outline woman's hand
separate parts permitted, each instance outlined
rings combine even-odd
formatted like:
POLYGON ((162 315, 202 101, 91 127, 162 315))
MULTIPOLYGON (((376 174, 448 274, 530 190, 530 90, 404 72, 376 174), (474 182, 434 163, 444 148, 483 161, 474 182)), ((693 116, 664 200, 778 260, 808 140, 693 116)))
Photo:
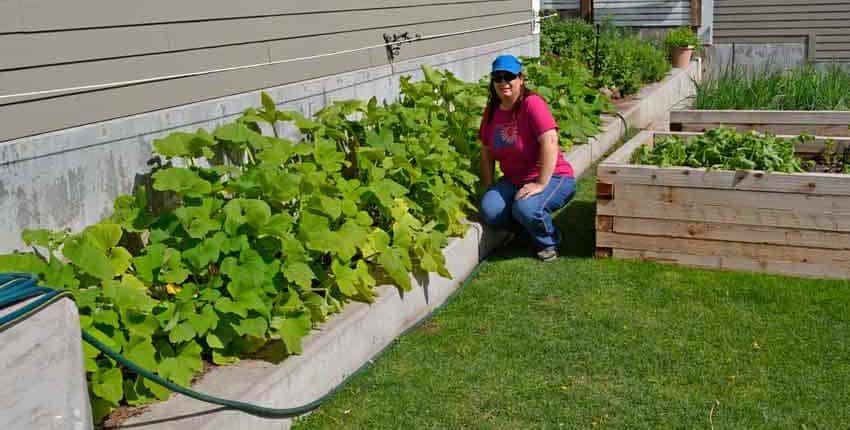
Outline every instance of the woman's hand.
POLYGON ((521 200, 534 195, 541 193, 545 189, 546 185, 540 183, 535 181, 536 182, 530 182, 524 185, 515 195, 515 200, 521 200))

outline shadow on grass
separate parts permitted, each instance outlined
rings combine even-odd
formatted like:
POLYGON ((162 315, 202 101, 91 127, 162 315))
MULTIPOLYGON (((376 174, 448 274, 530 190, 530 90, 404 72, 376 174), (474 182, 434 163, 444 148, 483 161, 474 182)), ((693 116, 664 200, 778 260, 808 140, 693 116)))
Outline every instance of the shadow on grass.
MULTIPOLYGON (((557 227, 562 231, 564 240, 559 250, 560 256, 585 258, 593 257, 595 250, 595 223, 596 205, 595 201, 581 200, 576 199, 571 202, 555 215, 554 221, 557 227)), ((534 256, 535 247, 528 235, 518 235, 493 253, 488 259, 496 261, 534 256)))

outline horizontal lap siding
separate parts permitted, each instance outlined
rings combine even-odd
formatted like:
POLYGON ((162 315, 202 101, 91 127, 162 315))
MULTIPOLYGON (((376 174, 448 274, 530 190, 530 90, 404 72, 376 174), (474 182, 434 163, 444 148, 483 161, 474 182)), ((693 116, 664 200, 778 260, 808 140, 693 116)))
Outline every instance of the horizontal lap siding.
POLYGON ((850 0, 820 0, 816 1, 790 0, 715 0, 714 21, 715 37, 721 40, 735 41, 737 37, 750 40, 762 36, 776 35, 801 36, 811 33, 815 35, 817 61, 828 61, 832 60, 850 62, 850 0))
POLYGON ((690 21, 690 0, 595 0, 594 5, 594 18, 598 23, 610 17, 616 25, 637 27, 670 26, 688 25, 690 21))
POLYGON ((543 0, 542 3, 543 9, 571 10, 576 10, 580 9, 580 0, 543 0))
MULTIPOLYGON (((530 5, 524 0, 469 1, 454 0, 353 2, 340 0, 227 2, 219 0, 200 0, 131 2, 122 0, 71 2, 56 0, 32 0, 24 2, 0 2, 0 95, 156 77, 303 57, 380 44, 384 33, 408 32, 427 35, 508 24, 530 19, 530 5)), ((388 63, 384 47, 363 51, 242 70, 106 89, 0 100, 0 141, 255 90, 388 63)), ((417 42, 403 46, 398 61, 529 35, 531 24, 527 23, 501 28, 417 42)))

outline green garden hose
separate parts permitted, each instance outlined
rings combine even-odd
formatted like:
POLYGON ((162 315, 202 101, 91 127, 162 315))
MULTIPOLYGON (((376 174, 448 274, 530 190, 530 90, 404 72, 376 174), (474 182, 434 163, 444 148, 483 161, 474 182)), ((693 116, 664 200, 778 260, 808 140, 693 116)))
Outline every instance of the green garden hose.
MULTIPOLYGON (((99 341, 82 329, 82 338, 97 349, 126 368, 170 390, 201 401, 221 406, 225 409, 238 410, 249 414, 266 418, 290 418, 302 415, 316 409, 336 393, 352 378, 363 371, 371 363, 386 351, 393 343, 388 344, 331 390, 316 400, 300 406, 289 408, 271 408, 244 402, 226 399, 199 392, 176 384, 137 364, 99 341)), ((0 310, 33 298, 36 299, 0 318, 0 333, 20 322, 24 321, 53 303, 63 298, 74 298, 69 292, 38 286, 36 278, 28 274, 0 274, 0 310)), ((437 307, 413 325, 402 332, 403 335, 417 328, 448 303, 475 277, 486 260, 481 260, 457 290, 452 293, 443 304, 437 307)))

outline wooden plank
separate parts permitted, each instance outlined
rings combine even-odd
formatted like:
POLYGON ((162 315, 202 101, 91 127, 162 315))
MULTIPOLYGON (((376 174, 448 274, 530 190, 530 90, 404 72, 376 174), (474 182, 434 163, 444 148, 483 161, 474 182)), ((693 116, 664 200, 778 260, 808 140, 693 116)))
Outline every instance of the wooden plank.
POLYGON ((616 218, 609 216, 596 216, 596 231, 610 232, 614 231, 614 227, 616 218))
MULTIPOLYGON (((384 48, 377 48, 372 50, 271 66, 199 76, 83 93, 65 97, 49 98, 24 103, 0 105, 0 117, 4 119, 0 130, 0 142, 7 140, 159 109, 306 80, 387 63, 384 48)), ((379 34, 365 32, 277 42, 258 51, 257 55, 272 56, 272 60, 308 55, 368 45, 379 34)), ((406 46, 401 53, 400 61, 461 48, 503 41, 529 35, 530 27, 526 24, 467 34, 451 38, 428 40, 406 46)), ((172 57, 157 63, 167 70, 199 70, 197 66, 211 63, 237 65, 217 58, 220 51, 205 53, 205 58, 194 59, 187 64, 173 64, 174 60, 185 59, 172 57)), ((129 69, 124 76, 157 76, 165 71, 144 62, 139 66, 145 68, 145 75, 129 69)), ((428 34, 433 27, 423 26, 418 29, 428 34)), ((99 76, 111 81, 115 76, 105 73, 99 76)), ((452 32, 457 29, 456 24, 442 28, 452 32)), ((100 81, 79 79, 79 83, 94 83, 100 81)), ((97 75, 96 68, 86 70, 97 75)), ((60 73, 49 78, 62 78, 60 73)), ((16 88, 1 84, 0 88, 16 88)), ((494 52, 480 55, 497 55, 494 52)))
POLYGON ((711 189, 623 184, 616 187, 617 195, 615 200, 622 201, 654 201, 670 203, 691 205, 698 204, 708 206, 727 206, 737 208, 770 209, 807 213, 839 214, 850 213, 850 197, 809 194, 762 192, 757 192, 738 190, 711 189))
MULTIPOLYGON (((675 201, 649 200, 655 196, 649 196, 644 200, 639 196, 622 197, 622 192, 619 198, 609 201, 598 201, 596 207, 596 214, 620 217, 652 218, 673 220, 707 222, 715 223, 779 227, 814 230, 850 232, 850 211, 837 211, 825 213, 815 211, 793 210, 778 208, 765 208, 703 203, 690 201, 679 202, 675 201)), ((737 194, 735 191, 728 194, 737 194)))
POLYGON ((710 170, 702 168, 676 167, 665 167, 604 163, 597 168, 597 181, 618 185, 623 184, 634 184, 704 188, 712 188, 793 193, 850 196, 850 175, 825 173, 771 173, 759 171, 750 171, 710 170))
MULTIPOLYGON (((0 35, 0 70, 64 63, 202 49, 241 44, 260 43, 287 39, 402 26, 417 26, 422 24, 485 17, 491 17, 481 22, 511 22, 500 18, 500 14, 512 14, 512 20, 528 19, 528 8, 508 2, 497 2, 483 9, 480 4, 436 5, 373 10, 265 17, 127 27, 120 27, 32 34, 0 35)), ((380 38, 372 44, 382 42, 380 38)))
POLYGON ((702 25, 702 0, 690 0, 690 22, 691 26, 698 27, 702 25))
MULTIPOLYGON (((632 153, 639 147, 648 144, 652 144, 654 132, 649 130, 645 130, 640 132, 622 146, 607 158, 603 163, 628 163, 631 158, 632 153)), ((600 164, 600 170, 603 165, 600 164)))
POLYGON ((720 257, 712 256, 702 256, 677 253, 662 253, 649 250, 613 249, 612 253, 612 257, 618 259, 638 260, 680 265, 708 269, 721 269, 720 257))
POLYGON ((728 224, 627 217, 614 217, 603 215, 597 215, 597 230, 604 231, 651 236, 659 236, 769 244, 832 249, 850 249, 850 233, 760 226, 733 224, 728 224))
POLYGON ((822 139, 826 139, 826 136, 846 137, 850 137, 850 132, 847 125, 797 125, 791 124, 787 125, 783 124, 738 124, 716 123, 693 123, 689 122, 681 123, 671 123, 671 131, 675 128, 679 131, 702 132, 715 128, 721 125, 732 127, 740 131, 748 131, 753 130, 785 135, 799 135, 803 133, 813 134, 818 136, 822 139))
POLYGON ((617 250, 621 249, 643 251, 649 250, 661 253, 686 254, 690 255, 732 258, 742 257, 759 261, 780 261, 792 263, 808 263, 829 265, 846 269, 850 269, 850 251, 844 250, 830 250, 824 249, 732 242, 634 235, 617 233, 597 232, 597 247, 609 247, 617 250))
POLYGON ((843 125, 847 127, 850 123, 850 111, 781 111, 759 110, 671 110, 670 115, 670 122, 683 123, 744 124, 768 124, 787 125, 843 125))
POLYGON ((585 21, 589 22, 593 22, 594 17, 593 14, 594 8, 593 4, 593 0, 580 0, 580 15, 585 21))
POLYGON ((614 187, 612 184, 608 184, 597 182, 596 187, 596 196, 597 200, 609 200, 614 198, 614 187))
POLYGON ((651 250, 638 251, 614 249, 612 253, 614 258, 623 259, 633 259, 656 262, 667 264, 675 264, 706 269, 717 269, 776 274, 781 275, 821 279, 850 279, 850 269, 830 265, 806 263, 798 263, 782 261, 761 261, 749 258, 739 257, 723 257, 691 255, 684 253, 659 252, 651 250))
MULTIPOLYGON (((353 2, 349 0, 292 0, 288 1, 272 0, 253 0, 249 2, 237 2, 226 0, 182 0, 177 2, 169 0, 88 0, 84 1, 50 0, 28 0, 24 1, 0 1, 0 33, 65 30, 79 28, 128 26, 175 22, 184 22, 266 16, 299 14, 304 15, 338 11, 379 10, 387 8, 398 8, 437 4, 450 8, 471 2, 469 0, 372 0, 368 2, 353 2)), ((484 10, 498 2, 511 3, 516 6, 529 8, 526 0, 482 0, 473 2, 484 10)))
MULTIPOLYGON (((799 153, 818 153, 822 152, 827 142, 831 141, 838 148, 843 148, 850 145, 850 136, 813 135, 811 142, 803 143, 795 143, 795 151, 799 153)), ((718 127, 721 125, 730 125, 726 124, 714 124, 712 125, 706 124, 702 130, 696 131, 662 132, 664 131, 654 132, 653 136, 653 140, 658 137, 677 136, 682 138, 687 143, 694 137, 702 135, 705 130, 718 127)), ((789 139, 796 142, 800 134, 782 134, 770 131, 780 138, 789 139)), ((683 124, 679 123, 674 123, 680 128, 685 128, 683 124)), ((770 130, 755 129, 759 131, 765 132, 770 130)), ((776 127, 777 130, 783 127, 776 127)))

